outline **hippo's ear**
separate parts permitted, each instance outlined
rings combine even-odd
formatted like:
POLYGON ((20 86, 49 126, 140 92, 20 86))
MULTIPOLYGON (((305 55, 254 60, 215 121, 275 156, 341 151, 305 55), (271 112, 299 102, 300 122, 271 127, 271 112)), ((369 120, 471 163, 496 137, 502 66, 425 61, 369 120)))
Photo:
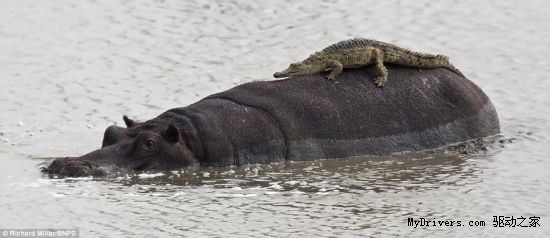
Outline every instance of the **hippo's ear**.
POLYGON ((136 122, 130 119, 125 115, 124 114, 123 119, 127 127, 128 128, 129 128, 135 125, 136 123, 136 122))
POLYGON ((165 133, 166 137, 169 142, 175 143, 179 141, 180 139, 180 133, 179 131, 174 125, 170 124, 167 129, 165 133))

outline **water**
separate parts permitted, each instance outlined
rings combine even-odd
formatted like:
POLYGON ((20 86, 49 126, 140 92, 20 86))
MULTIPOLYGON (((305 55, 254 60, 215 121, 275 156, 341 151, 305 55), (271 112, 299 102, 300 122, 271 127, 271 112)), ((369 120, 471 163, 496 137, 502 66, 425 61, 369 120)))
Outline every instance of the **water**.
POLYGON ((298 3, 294 1, 220 1, 216 3, 199 1, 41 1, 0 1, 0 191, 0 228, 79 228, 82 237, 159 237, 163 236, 222 237, 362 237, 366 236, 453 237, 550 236, 550 177, 549 116, 550 34, 550 4, 546 1, 466 1, 443 3, 428 1, 326 1, 298 3), (51 179, 39 172, 45 156, 77 156, 100 147, 103 130, 109 125, 122 123, 122 114, 142 120, 150 119, 168 109, 187 105, 213 93, 253 80, 270 80, 272 73, 332 43, 353 37, 366 37, 393 43, 422 52, 444 53, 493 100, 501 119, 502 137, 514 141, 491 144, 487 150, 465 154, 442 152, 363 158, 197 170, 191 169, 160 174, 125 175, 105 180, 77 179, 51 179), (493 227, 493 216, 540 217, 539 228, 493 227), (462 221, 463 227, 407 227, 408 217, 462 221), (486 227, 469 227, 468 221, 485 221, 486 227))

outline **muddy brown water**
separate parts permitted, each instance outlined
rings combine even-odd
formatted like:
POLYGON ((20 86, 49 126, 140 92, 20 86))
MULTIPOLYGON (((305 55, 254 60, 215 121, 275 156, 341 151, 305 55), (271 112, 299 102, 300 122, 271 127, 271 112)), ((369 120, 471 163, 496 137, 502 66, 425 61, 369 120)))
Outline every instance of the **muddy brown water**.
POLYGON ((338 237, 395 236, 418 237, 500 237, 505 236, 550 237, 550 168, 549 125, 550 25, 550 4, 545 1, 466 1, 443 3, 428 1, 306 1, 111 1, 41 1, 0 1, 0 213, 0 228, 78 228, 82 237, 338 237), (39 172, 43 157, 80 155, 100 147, 103 130, 109 125, 122 123, 122 114, 141 120, 149 119, 168 109, 187 105, 213 93, 253 80, 270 80, 273 73, 332 43, 352 37, 367 37, 393 43, 419 51, 448 54, 461 71, 485 91, 495 104, 501 120, 503 143, 493 143, 484 150, 457 153, 448 151, 290 163, 223 168, 187 169, 161 173, 122 175, 107 179, 75 179, 49 178, 39 172), (493 227, 493 216, 540 217, 539 227, 493 227), (407 227, 407 218, 424 218, 439 221, 461 221, 462 226, 407 227), (485 227, 468 226, 469 221, 485 221, 485 227))

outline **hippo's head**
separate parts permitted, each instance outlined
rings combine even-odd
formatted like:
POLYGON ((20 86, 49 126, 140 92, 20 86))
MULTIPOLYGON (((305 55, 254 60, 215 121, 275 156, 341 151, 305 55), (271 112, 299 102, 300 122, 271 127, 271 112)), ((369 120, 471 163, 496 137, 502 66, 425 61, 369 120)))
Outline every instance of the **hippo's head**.
POLYGON ((65 176, 86 176, 93 175, 100 176, 108 173, 115 168, 119 168, 130 171, 133 170, 138 171, 160 169, 169 169, 182 167, 197 163, 195 156, 187 146, 179 130, 173 124, 151 123, 137 123, 129 119, 125 116, 124 118, 127 128, 112 126, 108 127, 105 131, 102 146, 102 148, 79 157, 69 157, 57 158, 47 167, 43 168, 43 171, 50 174, 55 174, 65 176))

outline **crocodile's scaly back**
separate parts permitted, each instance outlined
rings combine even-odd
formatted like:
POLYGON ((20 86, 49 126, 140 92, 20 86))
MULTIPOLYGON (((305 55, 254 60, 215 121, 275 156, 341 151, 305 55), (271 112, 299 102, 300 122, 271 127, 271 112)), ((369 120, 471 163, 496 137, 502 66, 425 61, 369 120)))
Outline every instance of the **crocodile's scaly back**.
POLYGON ((323 49, 321 52, 328 53, 348 53, 350 49, 356 49, 360 48, 373 47, 378 48, 385 52, 389 52, 395 55, 399 54, 401 57, 410 55, 411 56, 415 56, 429 58, 443 57, 448 60, 446 56, 442 55, 438 55, 428 54, 417 52, 391 44, 379 41, 369 39, 359 38, 354 38, 352 39, 344 40, 331 45, 323 49))
POLYGON ((446 68, 462 76, 464 75, 451 64, 447 56, 441 55, 427 54, 413 51, 391 44, 374 40, 359 38, 355 38, 338 42, 327 47, 322 50, 311 55, 306 59, 301 62, 293 63, 284 71, 275 73, 273 77, 284 77, 317 74, 326 71, 330 71, 328 78, 335 81, 337 75, 341 73, 344 68, 356 68, 374 64, 379 75, 374 82, 379 86, 383 86, 387 80, 388 76, 388 72, 384 65, 386 63, 421 68, 446 68))
POLYGON ((451 64, 447 56, 439 54, 436 55, 417 52, 391 44, 375 40, 360 38, 354 38, 352 39, 344 40, 331 45, 325 48, 321 52, 317 52, 317 54, 348 54, 350 50, 371 47, 381 49, 384 54, 384 62, 407 66, 417 66, 423 68, 435 68, 442 67, 453 71, 460 75, 464 76, 458 69, 451 64))
POLYGON ((393 48, 398 48, 403 50, 407 50, 403 48, 402 48, 386 43, 374 40, 367 39, 361 38, 354 38, 352 39, 344 40, 333 44, 323 49, 322 52, 331 53, 344 53, 351 49, 356 48, 360 48, 370 46, 381 47, 385 47, 386 49, 393 48))

